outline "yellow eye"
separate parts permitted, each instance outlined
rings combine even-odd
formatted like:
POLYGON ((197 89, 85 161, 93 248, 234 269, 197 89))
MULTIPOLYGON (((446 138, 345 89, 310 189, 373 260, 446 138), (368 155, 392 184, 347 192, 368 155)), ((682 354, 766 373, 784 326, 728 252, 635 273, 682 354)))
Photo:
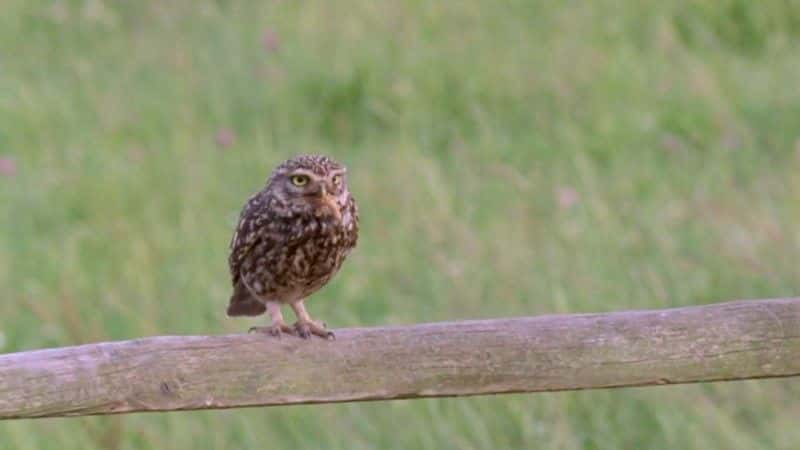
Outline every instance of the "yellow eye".
POLYGON ((290 179, 293 185, 298 186, 298 187, 305 186, 309 181, 309 177, 305 175, 293 175, 290 179))
POLYGON ((336 175, 332 178, 332 182, 337 186, 341 184, 342 180, 342 176, 340 175, 336 175))

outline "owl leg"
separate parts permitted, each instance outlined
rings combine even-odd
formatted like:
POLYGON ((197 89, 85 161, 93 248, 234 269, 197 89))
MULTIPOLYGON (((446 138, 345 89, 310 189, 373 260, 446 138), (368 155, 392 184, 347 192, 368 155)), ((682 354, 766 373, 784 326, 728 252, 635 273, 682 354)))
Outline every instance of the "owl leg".
POLYGON ((255 326, 250 328, 249 332, 265 333, 280 338, 282 333, 292 334, 293 336, 296 332, 296 329, 285 324, 281 311, 281 306, 279 302, 269 301, 266 304, 266 308, 271 320, 271 326, 255 326))
POLYGON ((298 319, 294 326, 297 335, 305 339, 310 337, 312 334, 330 340, 335 339, 335 336, 333 332, 326 329, 324 323, 323 324, 313 321, 306 310, 304 304, 304 299, 290 304, 298 319))

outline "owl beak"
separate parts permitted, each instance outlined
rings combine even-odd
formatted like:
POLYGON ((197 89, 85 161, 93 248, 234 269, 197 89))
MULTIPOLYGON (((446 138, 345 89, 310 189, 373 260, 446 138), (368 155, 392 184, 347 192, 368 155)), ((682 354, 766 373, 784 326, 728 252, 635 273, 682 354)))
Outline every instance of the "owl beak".
POLYGON ((320 192, 320 196, 321 204, 327 208, 337 221, 341 221, 341 214, 335 197, 327 193, 325 187, 323 186, 320 192))
POLYGON ((341 214, 338 206, 334 197, 326 194, 323 198, 323 204, 327 206, 337 221, 341 221, 341 214))

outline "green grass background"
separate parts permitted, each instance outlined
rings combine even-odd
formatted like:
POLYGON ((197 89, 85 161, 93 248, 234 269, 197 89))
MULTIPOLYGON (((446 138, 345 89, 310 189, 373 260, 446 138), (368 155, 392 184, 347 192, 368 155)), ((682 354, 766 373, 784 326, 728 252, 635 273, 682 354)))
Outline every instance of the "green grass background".
MULTIPOLYGON (((0 352, 163 334, 215 334, 241 332, 257 321, 226 319, 224 312, 229 291, 226 248, 241 205, 278 162, 297 152, 324 152, 346 163, 363 218, 360 245, 337 278, 310 301, 311 313, 338 327, 556 313, 670 307, 736 299, 798 295, 800 283, 800 2, 792 0, 667 1, 600 0, 595 2, 485 1, 401 2, 0 0, 0 157, 17 165, 0 179, 0 352), (233 144, 218 142, 227 129, 233 144)), ((7 422, 0 424, 0 449, 281 448, 558 449, 796 449, 800 440, 800 386, 792 380, 509 396, 7 422)))

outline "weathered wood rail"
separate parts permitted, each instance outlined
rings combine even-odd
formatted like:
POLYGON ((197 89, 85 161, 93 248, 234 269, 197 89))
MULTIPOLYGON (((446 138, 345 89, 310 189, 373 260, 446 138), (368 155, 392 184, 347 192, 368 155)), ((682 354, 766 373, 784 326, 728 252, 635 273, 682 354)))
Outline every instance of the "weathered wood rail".
POLYGON ((741 301, 676 309, 530 317, 373 328, 339 329, 336 341, 309 340, 287 337, 280 340, 260 335, 196 336, 165 336, 0 355, 0 418, 4 419, 278 405, 622 387, 793 376, 800 376, 800 298, 741 301))

